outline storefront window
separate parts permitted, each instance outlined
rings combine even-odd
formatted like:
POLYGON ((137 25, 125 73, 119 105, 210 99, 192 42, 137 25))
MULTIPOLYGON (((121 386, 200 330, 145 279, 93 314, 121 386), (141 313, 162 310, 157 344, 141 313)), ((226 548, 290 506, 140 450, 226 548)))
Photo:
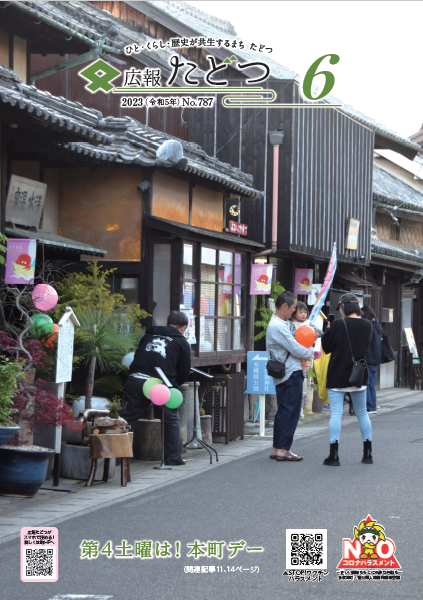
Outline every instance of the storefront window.
POLYGON ((202 247, 201 253, 200 310, 200 352, 228 352, 232 350, 243 350, 245 342, 245 310, 246 259, 244 255, 228 251, 219 251, 212 248, 202 247))

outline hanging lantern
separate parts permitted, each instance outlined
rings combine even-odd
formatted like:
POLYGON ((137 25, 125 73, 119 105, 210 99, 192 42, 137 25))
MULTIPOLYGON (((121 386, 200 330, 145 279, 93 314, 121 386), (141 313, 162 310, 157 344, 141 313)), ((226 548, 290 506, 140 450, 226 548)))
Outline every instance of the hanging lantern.
POLYGON ((54 324, 51 318, 47 314, 36 313, 30 317, 31 322, 32 320, 35 335, 38 337, 45 336, 46 334, 50 334, 53 330, 54 324))
POLYGON ((44 339, 43 337, 41 341, 46 348, 53 348, 57 342, 59 327, 56 323, 55 325, 54 323, 52 333, 45 338, 44 339))
POLYGON ((37 284, 33 290, 32 295, 32 299, 34 304, 39 310, 46 311, 50 310, 56 306, 58 301, 58 295, 55 289, 51 285, 45 284, 37 284))

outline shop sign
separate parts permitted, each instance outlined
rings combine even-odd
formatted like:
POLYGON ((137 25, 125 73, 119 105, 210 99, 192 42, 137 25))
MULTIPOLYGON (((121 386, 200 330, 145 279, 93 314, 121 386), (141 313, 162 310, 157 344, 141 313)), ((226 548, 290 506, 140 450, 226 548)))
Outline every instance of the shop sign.
POLYGON ((240 235, 247 236, 248 234, 248 225, 234 221, 230 220, 229 223, 229 229, 231 233, 239 234, 240 235))
POLYGON ((273 264, 253 264, 251 268, 250 295, 270 295, 271 289, 272 278, 273 270, 273 264))
POLYGON ((349 221, 347 237, 346 249, 353 250, 357 249, 360 221, 355 219, 350 218, 349 221))
POLYGON ((36 256, 36 247, 37 243, 35 239, 8 239, 7 245, 5 283, 11 285, 25 285, 34 283, 35 266, 36 256))
POLYGON ((313 269, 295 269, 295 275, 294 294, 310 295, 312 294, 313 280, 313 269))
POLYGON ((31 227, 39 228, 42 213, 46 194, 47 184, 18 176, 12 174, 7 197, 6 208, 6 221, 31 227))

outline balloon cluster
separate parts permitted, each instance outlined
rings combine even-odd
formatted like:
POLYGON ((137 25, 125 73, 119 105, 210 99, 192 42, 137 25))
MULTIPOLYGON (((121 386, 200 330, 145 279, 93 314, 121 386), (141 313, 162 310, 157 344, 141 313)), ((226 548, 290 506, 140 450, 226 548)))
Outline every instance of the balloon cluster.
POLYGON ((145 382, 143 386, 143 392, 145 396, 151 400, 153 404, 160 406, 164 405, 169 408, 174 409, 179 407, 183 401, 183 397, 181 392, 175 388, 170 389, 165 385, 164 385, 160 379, 152 377, 145 382))
MULTIPOLYGON (((57 340, 59 330, 59 326, 53 323, 52 319, 47 314, 37 313, 30 317, 32 322, 35 335, 40 338, 45 347, 49 348, 53 348, 57 340)), ((47 284, 39 284, 34 287, 32 294, 32 299, 35 306, 42 311, 48 311, 55 307, 58 301, 58 295, 55 289, 51 286, 47 284)))

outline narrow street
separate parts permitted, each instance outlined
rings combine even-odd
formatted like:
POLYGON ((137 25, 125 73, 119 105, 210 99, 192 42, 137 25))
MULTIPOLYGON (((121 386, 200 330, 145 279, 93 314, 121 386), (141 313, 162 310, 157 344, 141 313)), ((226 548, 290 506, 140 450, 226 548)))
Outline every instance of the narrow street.
POLYGON ((395 582, 374 582, 373 597, 415 599, 419 597, 422 581, 421 568, 422 535, 421 512, 421 453, 423 414, 423 402, 395 409, 395 402, 391 401, 392 410, 373 417, 374 464, 369 466, 361 464, 362 446, 357 422, 343 428, 340 444, 341 468, 324 467, 322 463, 328 452, 327 430, 294 441, 294 451, 304 456, 304 461, 292 465, 269 460, 267 449, 134 498, 59 523, 59 581, 53 584, 41 583, 30 587, 19 580, 19 540, 0 545, 1 597, 10 600, 20 599, 43 600, 72 598, 76 595, 122 600, 141 597, 158 599, 219 598, 223 599, 286 597, 292 599, 308 597, 337 599, 361 596, 367 592, 366 582, 337 582, 336 567, 342 557, 342 538, 353 538, 353 528, 369 515, 385 528, 386 536, 395 541, 395 555, 402 568, 402 580, 395 582), (320 582, 291 582, 283 574, 285 567, 286 529, 328 529, 328 575, 320 582), (101 550, 110 539, 116 555, 123 539, 133 548, 135 541, 153 541, 152 559, 106 557, 104 553, 94 560, 80 560, 82 540, 98 542, 101 550), (197 560, 186 556, 194 541, 206 543, 210 541, 246 542, 245 548, 263 547, 263 552, 240 550, 231 560, 226 546, 222 560, 202 555, 197 560), (176 542, 180 542, 180 557, 155 558, 155 541, 163 545, 166 540, 173 555, 176 542), (219 566, 211 573, 185 573, 184 566, 219 566), (245 570, 227 571, 228 566, 245 570))

